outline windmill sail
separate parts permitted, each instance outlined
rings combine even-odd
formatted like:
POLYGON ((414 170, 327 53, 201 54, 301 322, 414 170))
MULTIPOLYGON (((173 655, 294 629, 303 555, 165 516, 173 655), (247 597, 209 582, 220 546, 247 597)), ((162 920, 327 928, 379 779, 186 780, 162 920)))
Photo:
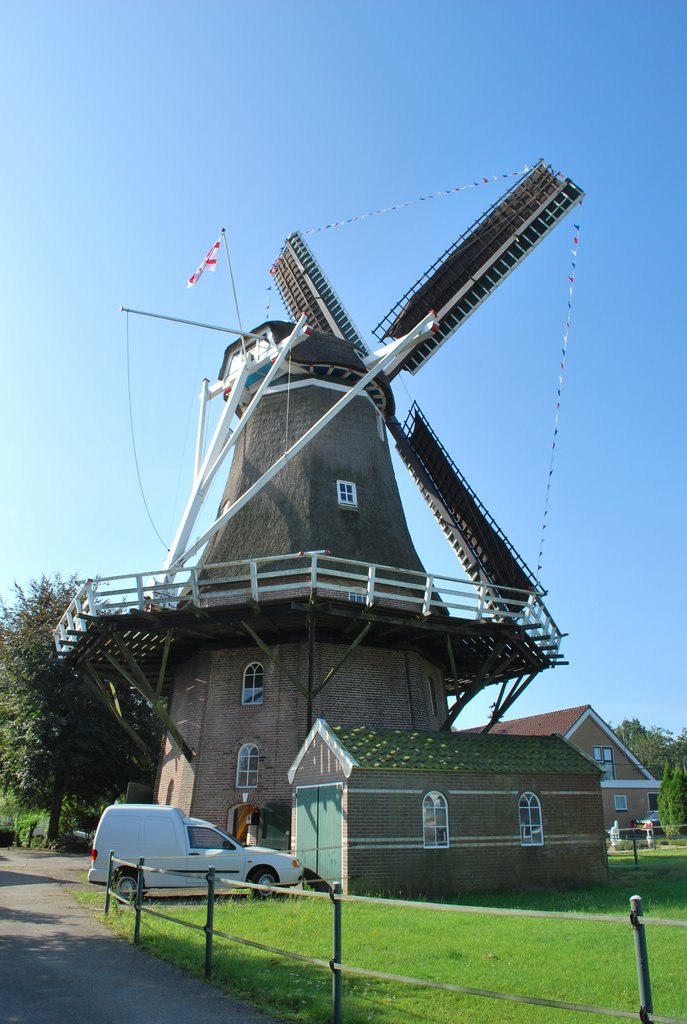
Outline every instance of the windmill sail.
POLYGON ((295 320, 303 313, 307 315, 309 324, 324 333, 332 334, 349 342, 364 355, 368 355, 368 349, 332 287, 300 233, 295 231, 286 240, 273 268, 274 279, 283 302, 295 320))
POLYGON ((387 424, 401 456, 469 576, 475 582, 533 592, 538 590, 534 576, 455 465, 418 407, 414 403, 404 425, 395 419, 388 419, 387 424))
POLYGON ((391 378, 403 369, 415 373, 425 362, 524 259, 531 251, 585 195, 571 179, 562 177, 540 162, 440 257, 390 311, 373 332, 380 339, 401 337, 409 332, 422 317, 433 309, 440 323, 439 330, 403 357, 387 374, 391 378))

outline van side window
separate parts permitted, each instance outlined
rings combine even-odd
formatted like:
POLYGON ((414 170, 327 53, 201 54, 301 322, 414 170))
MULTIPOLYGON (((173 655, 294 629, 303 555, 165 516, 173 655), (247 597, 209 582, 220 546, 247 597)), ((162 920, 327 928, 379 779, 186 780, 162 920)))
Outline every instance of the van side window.
MULTIPOLYGON (((187 828, 189 840, 189 846, 194 849, 219 849, 226 848, 224 844, 230 842, 225 836, 213 829, 200 826, 190 826, 187 828)), ((235 850, 233 843, 230 848, 235 850)))

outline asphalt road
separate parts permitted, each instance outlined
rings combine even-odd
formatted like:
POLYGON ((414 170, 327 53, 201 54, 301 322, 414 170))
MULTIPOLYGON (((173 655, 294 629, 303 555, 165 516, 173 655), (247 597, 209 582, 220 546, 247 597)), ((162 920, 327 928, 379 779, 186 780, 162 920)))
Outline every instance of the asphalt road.
POLYGON ((274 1020, 194 979, 190 978, 112 934, 75 901, 72 890, 90 887, 82 880, 90 859, 82 855, 59 855, 30 850, 2 849, 0 853, 0 1024, 182 1024, 277 1024, 274 1020))

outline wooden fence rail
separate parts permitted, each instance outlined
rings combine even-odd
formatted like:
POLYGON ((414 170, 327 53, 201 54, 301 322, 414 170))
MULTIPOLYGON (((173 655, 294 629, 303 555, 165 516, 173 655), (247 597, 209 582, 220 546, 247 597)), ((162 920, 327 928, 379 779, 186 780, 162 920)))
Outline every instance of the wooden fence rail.
POLYGON ((687 927, 687 920, 644 918, 641 896, 631 896, 629 920, 632 932, 637 971, 640 1006, 638 1012, 476 988, 389 973, 345 964, 342 959, 343 904, 361 903, 409 907, 440 912, 489 914, 493 915, 627 923, 628 918, 623 916, 491 908, 343 895, 339 883, 330 886, 329 892, 317 892, 277 886, 266 886, 224 878, 211 866, 206 874, 207 904, 205 925, 197 925, 143 905, 144 873, 184 874, 146 865, 143 858, 133 862, 117 858, 110 851, 105 908, 107 916, 113 896, 118 903, 131 906, 130 901, 119 896, 111 889, 116 866, 136 869, 138 882, 134 906, 134 942, 139 944, 143 914, 159 918, 206 934, 204 975, 208 981, 212 977, 213 939, 218 938, 329 970, 332 976, 332 1024, 343 1024, 343 979, 345 975, 364 977, 479 997, 627 1019, 638 1019, 644 1024, 687 1024, 686 1019, 654 1014, 645 931, 647 924, 674 927, 687 927), (214 928, 214 907, 217 882, 231 889, 249 889, 264 895, 271 893, 289 894, 295 897, 330 901, 332 908, 332 955, 330 960, 312 957, 227 933, 214 928))

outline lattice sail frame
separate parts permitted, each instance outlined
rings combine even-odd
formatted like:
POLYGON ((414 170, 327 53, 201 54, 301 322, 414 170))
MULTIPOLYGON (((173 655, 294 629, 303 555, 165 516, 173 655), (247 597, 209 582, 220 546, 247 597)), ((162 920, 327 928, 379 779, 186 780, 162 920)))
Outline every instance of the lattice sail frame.
POLYGON ((302 236, 299 232, 294 232, 286 240, 273 268, 273 276, 282 300, 294 319, 305 313, 310 324, 325 333, 329 333, 348 341, 364 356, 369 355, 369 350, 344 307, 302 236))
POLYGON ((431 309, 439 321, 439 330, 391 368, 387 376, 393 377, 404 368, 414 374, 448 339, 585 195, 572 180, 557 174, 541 161, 496 203, 464 234, 438 258, 379 323, 373 332, 380 341, 405 334, 409 325, 431 309))

